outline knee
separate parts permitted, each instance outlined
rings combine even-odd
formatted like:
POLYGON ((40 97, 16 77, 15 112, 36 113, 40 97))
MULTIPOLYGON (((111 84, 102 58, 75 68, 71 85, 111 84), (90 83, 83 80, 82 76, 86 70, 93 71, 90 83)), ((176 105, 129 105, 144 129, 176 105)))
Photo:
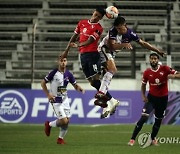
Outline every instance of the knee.
POLYGON ((63 118, 62 121, 62 125, 68 125, 69 121, 69 119, 67 118, 63 118))
POLYGON ((107 65, 107 69, 109 73, 110 72, 113 74, 115 74, 117 71, 116 65, 114 63, 110 63, 107 65))
POLYGON ((111 67, 110 69, 109 67, 107 71, 112 73, 113 75, 117 72, 117 68, 115 67, 111 67))
POLYGON ((155 124, 156 126, 160 126, 163 118, 159 118, 155 117, 155 124))
POLYGON ((140 119, 137 123, 137 125, 142 125, 148 120, 149 116, 147 115, 142 115, 140 119))
POLYGON ((97 90, 99 88, 101 84, 100 80, 91 80, 90 82, 91 86, 96 88, 97 90))
POLYGON ((62 119, 58 119, 57 124, 58 127, 65 125, 68 125, 69 121, 69 119, 68 118, 64 118, 62 119))

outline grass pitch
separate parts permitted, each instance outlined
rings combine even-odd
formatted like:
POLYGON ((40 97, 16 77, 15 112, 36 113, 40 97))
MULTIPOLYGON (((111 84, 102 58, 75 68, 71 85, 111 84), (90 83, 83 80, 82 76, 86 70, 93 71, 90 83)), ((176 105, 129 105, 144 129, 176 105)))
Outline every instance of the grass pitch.
MULTIPOLYGON (((59 154, 120 154, 138 154, 142 153, 161 154, 161 153, 166 154, 178 154, 180 149, 180 143, 169 143, 160 144, 158 147, 152 146, 144 149, 140 148, 137 142, 133 147, 129 147, 127 144, 131 136, 131 134, 134 128, 134 125, 80 125, 70 125, 68 133, 64 140, 68 143, 65 145, 57 145, 56 142, 59 132, 59 128, 52 128, 51 135, 50 137, 46 137, 44 133, 44 125, 20 124, 4 124, 0 123, 0 154, 6 154, 10 153, 17 154, 59 154)), ((180 142, 180 126, 164 125, 161 127, 158 137, 174 137, 179 138, 179 142, 180 142)), ((151 132, 152 125, 145 125, 140 133, 145 132, 151 132)))

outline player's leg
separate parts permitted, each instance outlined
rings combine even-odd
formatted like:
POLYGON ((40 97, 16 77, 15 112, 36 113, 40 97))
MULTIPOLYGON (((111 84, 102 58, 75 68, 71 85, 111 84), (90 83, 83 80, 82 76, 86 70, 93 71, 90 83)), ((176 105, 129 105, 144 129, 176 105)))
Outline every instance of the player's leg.
POLYGON ((115 63, 113 59, 108 59, 106 63, 107 63, 107 70, 102 79, 100 89, 99 87, 99 92, 105 94, 107 93, 109 86, 114 74, 118 71, 117 70, 115 63))
POLYGON ((59 108, 59 113, 60 113, 57 123, 57 127, 61 128, 60 129, 59 135, 57 139, 57 144, 65 144, 64 138, 66 135, 68 131, 68 127, 70 115, 70 109, 66 109, 61 106, 59 108))
POLYGON ((59 103, 52 103, 52 107, 55 114, 57 118, 56 120, 50 122, 48 121, 45 122, 45 130, 44 128, 46 136, 50 136, 52 126, 53 127, 61 127, 59 126, 64 124, 64 121, 61 121, 61 116, 60 115, 59 108, 61 104, 59 103))
POLYGON ((147 122, 148 118, 149 118, 149 114, 152 112, 153 108, 152 104, 149 102, 147 103, 145 103, 143 108, 141 117, 137 123, 133 131, 130 141, 128 143, 129 146, 133 146, 135 142, 135 140, 138 134, 141 130, 143 126, 144 123, 147 122))
POLYGON ((162 120, 164 117, 165 112, 167 105, 168 100, 168 96, 163 96, 165 97, 157 98, 153 98, 153 102, 154 100, 153 104, 155 111, 155 121, 153 126, 152 129, 151 137, 152 141, 152 145, 158 145, 158 144, 155 138, 156 138, 157 135, 160 129, 161 124, 162 120))
MULTIPOLYGON (((106 71, 104 75, 103 76, 101 83, 101 85, 98 92, 95 96, 95 98, 97 98, 99 100, 103 99, 104 97, 109 95, 108 91, 107 91, 108 89, 113 76, 117 71, 117 70, 112 54, 103 52, 103 54, 101 51, 101 60, 103 64, 101 64, 105 67, 106 71), (106 58, 103 57, 107 56, 106 57, 106 58), (105 54, 107 55, 104 55, 105 54)), ((109 100, 108 107, 104 110, 103 111, 102 116, 101 114, 101 118, 103 118, 107 117, 110 112, 110 115, 114 114, 117 106, 119 105, 119 101, 115 99, 111 96, 109 100)))
POLYGON ((48 121, 45 122, 45 128, 44 129, 46 136, 50 136, 52 126, 53 127, 57 127, 58 116, 59 114, 58 115, 59 111, 58 113, 59 109, 60 103, 51 103, 52 107, 53 110, 57 118, 56 120, 50 122, 48 121))
POLYGON ((45 134, 48 136, 50 136, 50 134, 52 127, 59 127, 60 129, 60 131, 59 136, 57 140, 57 144, 64 144, 64 142, 65 144, 64 139, 63 139, 67 132, 69 120, 70 114, 70 109, 64 109, 64 107, 62 107, 61 103, 52 103, 52 105, 54 112, 57 117, 57 119, 53 121, 50 122, 48 121, 45 122, 45 134))
MULTIPOLYGON (((92 87, 97 88, 95 89, 99 90, 101 84, 100 77, 101 69, 100 56, 98 52, 96 53, 87 53, 81 54, 80 58, 81 60, 82 69, 85 75, 87 80, 88 80, 92 87)), ((96 102, 95 105, 98 105, 102 107, 106 107, 107 106, 106 101, 102 101, 100 102, 96 102)))

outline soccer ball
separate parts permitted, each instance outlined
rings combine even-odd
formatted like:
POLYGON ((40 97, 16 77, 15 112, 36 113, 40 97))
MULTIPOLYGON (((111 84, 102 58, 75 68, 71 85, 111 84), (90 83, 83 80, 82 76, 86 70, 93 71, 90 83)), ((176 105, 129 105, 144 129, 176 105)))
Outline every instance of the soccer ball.
POLYGON ((117 18, 119 13, 118 9, 114 6, 110 6, 106 8, 106 17, 110 19, 117 18))

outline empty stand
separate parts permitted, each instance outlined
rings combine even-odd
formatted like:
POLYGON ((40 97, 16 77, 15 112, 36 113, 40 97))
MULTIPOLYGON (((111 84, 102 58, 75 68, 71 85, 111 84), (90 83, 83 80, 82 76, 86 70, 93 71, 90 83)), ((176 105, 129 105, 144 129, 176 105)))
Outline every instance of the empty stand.
MULTIPOLYGON (((167 49, 167 43, 171 44, 172 66, 179 70, 180 66, 179 60, 180 56, 179 50, 180 50, 179 36, 180 30, 180 20, 179 1, 172 0, 170 4, 168 0, 140 0, 136 1, 130 0, 111 0, 113 1, 103 0, 98 1, 94 0, 67 0, 69 1, 61 0, 30 0, 32 1, 16 0, 12 1, 8 0, 0 0, 0 73, 1 71, 0 83, 31 83, 32 59, 32 38, 33 24, 37 23, 35 39, 35 66, 34 70, 35 82, 39 82, 50 70, 57 66, 57 58, 59 54, 63 52, 77 24, 80 19, 86 19, 90 18, 93 11, 96 7, 103 7, 105 8, 110 5, 116 6, 119 10, 121 15, 126 18, 127 24, 130 28, 134 28, 139 36, 143 39, 165 50, 167 49), (171 14, 171 41, 167 42, 167 6, 172 3, 171 14)), ((132 78, 132 53, 129 51, 120 51, 116 57, 116 63, 118 70, 117 74, 115 74, 115 78, 132 78)), ((74 74, 77 79, 82 82, 85 81, 84 78, 79 61, 79 55, 77 49, 71 49, 68 59, 69 60, 68 67, 74 74)), ((137 72, 143 71, 143 65, 146 61, 149 51, 142 48, 136 43, 136 47, 135 60, 136 58, 135 68, 137 72)), ((113 20, 109 20, 105 16, 101 24, 104 26, 104 31, 103 36, 105 36, 108 30, 112 25, 113 20)))

